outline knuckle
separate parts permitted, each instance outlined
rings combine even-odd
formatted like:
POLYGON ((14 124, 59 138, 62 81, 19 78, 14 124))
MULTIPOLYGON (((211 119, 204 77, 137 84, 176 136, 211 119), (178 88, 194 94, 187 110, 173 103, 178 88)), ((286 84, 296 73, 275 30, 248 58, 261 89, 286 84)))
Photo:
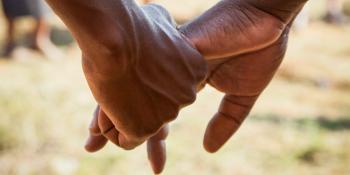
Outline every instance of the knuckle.
POLYGON ((130 138, 134 140, 136 140, 144 137, 145 135, 146 134, 142 132, 138 129, 139 130, 132 131, 128 133, 127 134, 128 138, 130 138))
POLYGON ((89 132, 94 135, 101 135, 101 132, 99 128, 97 127, 89 127, 89 132))
POLYGON ((132 150, 136 148, 137 146, 141 145, 144 141, 145 140, 140 140, 136 138, 128 137, 126 138, 128 139, 119 142, 119 147, 120 147, 125 150, 132 150))
POLYGON ((191 90, 191 94, 190 94, 187 99, 187 103, 188 105, 193 103, 196 99, 196 92, 192 91, 191 90))
POLYGON ((144 140, 151 136, 151 135, 157 131, 157 129, 153 127, 149 127, 145 128, 144 126, 144 128, 135 130, 129 133, 128 136, 131 140, 144 140))
POLYGON ((128 151, 133 150, 137 147, 133 145, 129 145, 125 144, 126 145, 120 145, 121 148, 128 151))

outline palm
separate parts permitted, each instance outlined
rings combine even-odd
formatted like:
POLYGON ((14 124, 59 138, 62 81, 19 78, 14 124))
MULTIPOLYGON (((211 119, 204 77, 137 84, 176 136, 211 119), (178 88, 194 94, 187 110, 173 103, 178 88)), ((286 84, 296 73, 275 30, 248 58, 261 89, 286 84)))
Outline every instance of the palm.
POLYGON ((240 16, 240 17, 248 20, 234 19, 233 25, 235 35, 238 35, 236 39, 230 42, 226 41, 227 45, 232 45, 231 49, 223 50, 224 47, 217 47, 215 51, 227 57, 212 58, 208 60, 209 70, 209 75, 207 79, 208 83, 220 91, 233 96, 251 97, 255 97, 261 93, 261 92, 271 79, 274 73, 280 64, 286 50, 286 46, 288 39, 289 25, 277 18, 245 3, 239 8, 233 10, 233 16, 240 16))
POLYGON ((287 38, 282 38, 266 48, 250 53, 242 55, 230 57, 227 61, 220 64, 214 60, 215 61, 209 61, 209 66, 211 71, 207 82, 212 86, 226 94, 223 99, 218 112, 211 121, 208 126, 205 137, 204 144, 205 148, 210 152, 216 152, 239 127, 250 111, 258 97, 269 83, 280 64, 284 55, 286 48, 287 38))
POLYGON ((267 84, 272 75, 271 75, 277 68, 286 50, 286 45, 288 38, 288 32, 289 28, 288 23, 282 20, 246 3, 240 4, 236 4, 237 9, 233 9, 232 15, 234 16, 231 26, 236 37, 235 39, 225 37, 226 41, 214 41, 215 42, 220 42, 226 46, 214 45, 218 47, 211 47, 212 52, 221 53, 216 55, 216 58, 208 59, 209 69, 208 83, 210 84, 222 92, 238 96, 256 96, 262 91, 262 87, 267 84), (248 19, 250 20, 243 20, 239 18, 248 19))
POLYGON ((183 26, 180 30, 189 38, 203 55, 207 58, 209 66, 209 74, 207 80, 209 84, 225 94, 219 109, 209 124, 204 139, 204 146, 210 152, 215 152, 226 142, 239 127, 250 111, 258 97, 266 87, 272 78, 279 66, 285 53, 288 39, 289 28, 292 20, 302 6, 304 1, 291 1, 287 2, 280 0, 269 0, 256 1, 252 0, 242 1, 234 1, 228 6, 228 2, 224 0, 218 4, 212 10, 207 12, 196 20, 183 26), (226 8, 230 9, 226 15, 216 15, 226 8))

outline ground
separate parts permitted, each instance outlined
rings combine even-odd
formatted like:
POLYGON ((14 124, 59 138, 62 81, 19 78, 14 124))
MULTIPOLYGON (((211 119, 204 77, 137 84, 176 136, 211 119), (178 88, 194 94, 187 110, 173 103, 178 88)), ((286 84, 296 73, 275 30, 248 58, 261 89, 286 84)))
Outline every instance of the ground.
MULTIPOLYGON (((202 147, 202 138, 207 123, 216 111, 222 94, 209 87, 200 93, 195 104, 182 111, 176 122, 172 123, 168 143, 168 160, 164 175, 190 174, 213 175, 249 175, 253 174, 272 175, 350 175, 350 43, 350 26, 335 27, 319 22, 313 22, 310 27, 302 31, 292 33, 287 55, 277 75, 262 96, 244 124, 235 136, 217 154, 207 154, 202 147)), ((83 148, 89 122, 95 103, 82 74, 79 49, 74 45, 60 47, 66 56, 59 61, 49 61, 38 54, 23 48, 18 49, 15 54, 15 60, 11 61, 0 59, 0 174, 13 175, 42 175, 73 175, 152 174, 148 165, 144 145, 131 152, 126 152, 110 144, 101 152, 93 154, 86 153, 83 148)), ((184 9, 181 17, 175 5, 164 3, 173 8, 173 12, 182 20, 187 16, 195 15, 184 9)), ((196 12, 201 11, 211 4, 203 3, 196 12)), ((186 7, 195 6, 189 2, 186 7)), ((0 35, 0 42, 5 38, 0 35)), ((0 27, 1 35, 4 29, 0 27)))

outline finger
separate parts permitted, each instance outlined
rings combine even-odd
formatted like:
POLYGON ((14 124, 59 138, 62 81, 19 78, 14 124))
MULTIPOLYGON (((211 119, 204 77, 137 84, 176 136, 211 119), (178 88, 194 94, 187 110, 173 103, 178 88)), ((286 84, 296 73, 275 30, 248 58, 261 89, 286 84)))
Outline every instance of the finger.
POLYGON ((89 137, 85 145, 85 149, 89 152, 95 152, 101 149, 106 145, 107 141, 107 139, 102 135, 101 134, 98 124, 98 120, 99 106, 98 106, 95 111, 89 129, 89 137))
POLYGON ((204 147, 208 152, 213 153, 220 149, 227 141, 238 129, 250 111, 256 100, 258 96, 242 97, 230 95, 226 95, 223 99, 221 104, 219 110, 208 124, 204 138, 204 147))
POLYGON ((102 109, 100 109, 98 115, 98 125, 101 131, 103 136, 105 137, 113 143, 118 146, 119 146, 119 139, 118 141, 119 134, 111 120, 110 120, 102 109))
POLYGON ((98 124, 102 132, 103 136, 104 136, 113 143, 117 146, 122 148, 126 150, 131 150, 143 143, 144 141, 127 137, 122 133, 121 133, 116 129, 115 125, 108 117, 102 109, 99 111, 98 124))
POLYGON ((272 45, 260 51, 233 58, 226 67, 221 67, 219 71, 212 75, 212 79, 208 82, 217 89, 232 95, 226 95, 223 99, 218 112, 210 122, 207 128, 204 139, 204 147, 209 152, 215 152, 222 147, 231 136, 235 133, 250 111, 259 95, 260 95, 272 79, 275 73, 282 61, 285 52, 288 39, 288 30, 286 30, 284 34, 272 45), (230 75, 229 77, 221 76, 223 75, 230 75))
POLYGON ((308 0, 292 0, 288 1, 282 0, 249 0, 245 1, 257 8, 275 16, 284 22, 289 23, 298 13, 303 7, 308 0))
POLYGON ((137 138, 132 138, 128 137, 123 134, 119 133, 119 146, 124 149, 127 150, 131 150, 142 144, 145 140, 135 139, 137 138))
POLYGON ((94 152, 98 151, 103 148, 106 144, 108 140, 102 135, 97 136, 93 135, 90 135, 85 145, 85 147, 86 151, 90 152, 94 152))
POLYGON ((147 142, 147 146, 148 158, 152 167, 153 171, 155 174, 159 174, 163 171, 166 161, 166 148, 165 139, 167 138, 168 134, 169 131, 168 126, 165 126, 155 135, 148 140, 147 142))
POLYGON ((100 109, 100 106, 98 105, 95 110, 93 114, 93 117, 91 122, 89 128, 90 133, 94 135, 101 135, 101 131, 98 125, 98 117, 100 109))

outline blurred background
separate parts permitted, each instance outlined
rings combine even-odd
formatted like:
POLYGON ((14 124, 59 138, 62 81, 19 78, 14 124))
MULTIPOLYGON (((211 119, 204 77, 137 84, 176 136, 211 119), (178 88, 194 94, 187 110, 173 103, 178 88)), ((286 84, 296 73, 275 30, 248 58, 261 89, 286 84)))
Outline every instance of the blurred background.
MULTIPOLYGON (((209 87, 200 93, 195 104, 183 110, 178 118, 171 126, 171 131, 168 141, 168 161, 164 174, 175 175, 182 174, 219 175, 249 175, 253 174, 274 175, 350 175, 350 24, 347 16, 350 12, 350 0, 338 1, 332 0, 311 0, 297 21, 291 34, 288 52, 280 70, 271 84, 262 96, 244 124, 235 136, 217 154, 207 154, 202 147, 202 139, 207 123, 216 111, 222 95, 209 87)), ((60 20, 44 6, 38 5, 29 12, 23 7, 17 7, 13 15, 17 18, 5 18, 5 13, 0 13, 0 175, 104 175, 121 174, 140 175, 152 173, 147 161, 144 145, 131 152, 126 152, 110 144, 100 152, 93 154, 86 153, 83 148, 88 131, 88 126, 95 104, 81 70, 79 49, 60 20)), ((157 0, 153 2, 163 5, 174 15, 178 22, 182 23, 198 15, 216 3, 216 0, 157 0)), ((17 3, 11 4, 5 5, 13 8, 17 3)), ((13 13, 13 9, 7 9, 7 13, 13 13)))

